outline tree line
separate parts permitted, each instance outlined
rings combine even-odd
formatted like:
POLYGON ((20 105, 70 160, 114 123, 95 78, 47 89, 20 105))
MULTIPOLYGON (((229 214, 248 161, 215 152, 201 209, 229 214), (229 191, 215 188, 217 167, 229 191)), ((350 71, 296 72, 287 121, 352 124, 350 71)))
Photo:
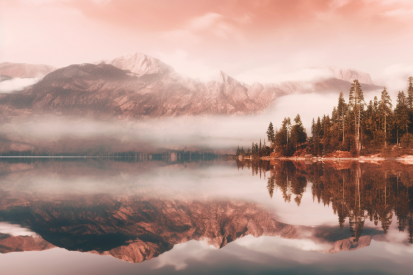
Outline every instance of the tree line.
POLYGON ((251 148, 246 149, 242 148, 237 148, 237 155, 256 156, 268 156, 272 152, 280 156, 288 156, 310 154, 317 156, 322 156, 337 151, 347 151, 354 155, 382 153, 391 155, 391 151, 404 152, 413 147, 413 77, 408 77, 407 93, 399 90, 395 106, 386 88, 382 90, 379 99, 376 95, 373 100, 365 102, 363 91, 358 80, 354 80, 350 89, 347 103, 342 92, 340 92, 337 105, 333 108, 331 115, 324 115, 312 120, 311 131, 311 137, 308 136, 298 113, 292 125, 290 117, 284 118, 279 129, 274 129, 274 125, 270 122, 266 133, 269 144, 263 146, 257 143, 253 143, 251 148))

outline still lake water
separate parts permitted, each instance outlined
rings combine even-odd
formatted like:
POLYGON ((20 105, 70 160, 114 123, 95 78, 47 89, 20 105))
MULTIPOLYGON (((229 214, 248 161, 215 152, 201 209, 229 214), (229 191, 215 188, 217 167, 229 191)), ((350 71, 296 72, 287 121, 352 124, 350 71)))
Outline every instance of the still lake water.
POLYGON ((413 166, 394 162, 374 164, 352 162, 344 163, 314 163, 273 161, 239 162, 214 159, 193 161, 137 161, 130 159, 0 159, 0 274, 251 274, 410 274, 413 267, 413 166))

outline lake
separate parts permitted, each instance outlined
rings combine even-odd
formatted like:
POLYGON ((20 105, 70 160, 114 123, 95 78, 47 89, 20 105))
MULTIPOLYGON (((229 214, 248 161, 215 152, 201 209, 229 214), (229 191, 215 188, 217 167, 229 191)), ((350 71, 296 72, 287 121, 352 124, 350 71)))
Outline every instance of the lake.
POLYGON ((173 161, 164 159, 142 160, 134 158, 0 158, 0 274, 275 274, 410 274, 413 267, 413 166, 396 162, 368 163, 346 162, 235 161, 218 158, 180 159, 173 161))

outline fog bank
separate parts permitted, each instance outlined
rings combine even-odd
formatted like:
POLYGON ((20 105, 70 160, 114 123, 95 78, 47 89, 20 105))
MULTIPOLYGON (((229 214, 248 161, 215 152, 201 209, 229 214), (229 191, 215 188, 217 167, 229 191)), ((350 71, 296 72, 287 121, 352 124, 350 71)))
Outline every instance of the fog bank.
POLYGON ((181 149, 187 147, 198 147, 223 150, 229 149, 234 150, 238 146, 250 146, 251 142, 266 138, 266 132, 270 120, 278 128, 285 116, 293 118, 299 113, 309 134, 312 118, 326 114, 330 114, 337 101, 338 95, 335 93, 323 94, 290 95, 282 97, 270 108, 259 115, 235 116, 193 116, 153 119, 133 120, 118 120, 102 121, 85 118, 75 117, 47 116, 18 118, 14 118, 0 126, 0 136, 12 140, 31 144, 42 142, 59 142, 59 140, 68 138, 80 141, 86 139, 104 138, 120 143, 147 144, 157 148, 181 149))
POLYGON ((0 82, 0 93, 11 93, 11 92, 23 90, 23 89, 36 83, 41 79, 36 77, 34 78, 14 78, 0 82))

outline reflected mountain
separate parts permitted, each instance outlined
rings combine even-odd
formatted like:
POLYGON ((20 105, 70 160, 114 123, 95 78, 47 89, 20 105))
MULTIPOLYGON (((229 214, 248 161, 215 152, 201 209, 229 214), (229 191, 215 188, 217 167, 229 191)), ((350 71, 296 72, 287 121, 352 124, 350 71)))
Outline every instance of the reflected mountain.
POLYGON ((6 253, 24 251, 40 251, 50 249, 54 247, 54 246, 40 237, 24 236, 13 236, 6 234, 0 234, 0 253, 6 253))
POLYGON ((366 219, 370 220, 376 225, 380 224, 385 234, 388 230, 393 218, 397 218, 398 228, 400 232, 408 231, 408 242, 413 244, 413 171, 410 166, 395 162, 371 163, 349 162, 320 162, 260 161, 246 162, 237 161, 237 169, 251 169, 253 175, 266 175, 266 171, 271 173, 267 180, 267 189, 271 198, 276 187, 281 191, 285 201, 290 202, 294 196, 295 203, 299 206, 304 192, 310 182, 313 199, 325 205, 331 205, 334 212, 338 217, 339 226, 343 229, 346 219, 348 219, 350 230, 355 241, 359 241, 360 237, 363 232, 366 219))
MULTIPOLYGON (((1 204, 0 219, 12 223, 16 223, 37 233, 42 238, 36 237, 40 242, 37 251, 55 246, 71 250, 109 255, 125 261, 137 263, 150 259, 172 249, 174 245, 194 240, 204 241, 216 248, 221 248, 231 242, 248 235, 257 236, 276 236, 292 239, 310 239, 317 243, 322 244, 323 252, 333 253, 345 250, 352 250, 369 245, 373 236, 383 234, 376 230, 370 230, 369 236, 364 236, 357 242, 351 239, 350 233, 337 227, 326 227, 314 228, 303 226, 295 226, 278 222, 270 211, 259 205, 251 202, 222 200, 185 201, 149 198, 115 198, 108 195, 84 196, 68 198, 41 199, 37 197, 15 197, 2 191, 0 198, 1 204), (50 244, 45 246, 43 240, 50 244)), ((9 249, 5 252, 25 250, 16 239, 16 249, 12 249, 13 236, 0 240, 0 247, 7 241, 9 249)), ((26 250, 37 250, 31 247, 26 250)))

